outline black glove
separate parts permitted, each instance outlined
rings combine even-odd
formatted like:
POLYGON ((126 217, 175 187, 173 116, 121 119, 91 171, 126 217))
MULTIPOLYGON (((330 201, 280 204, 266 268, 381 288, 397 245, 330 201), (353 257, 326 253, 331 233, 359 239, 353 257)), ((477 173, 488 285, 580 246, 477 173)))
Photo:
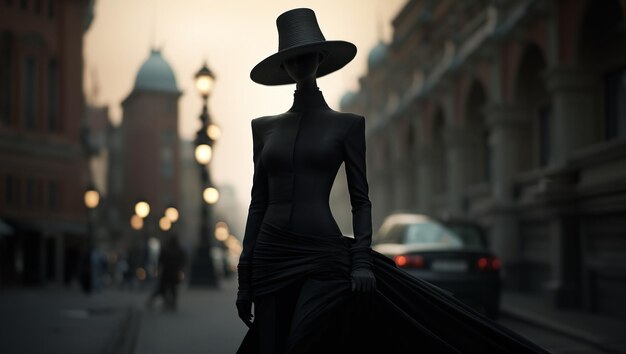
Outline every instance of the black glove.
POLYGON ((360 268, 356 269, 353 269, 351 273, 352 285, 352 291, 366 292, 370 292, 376 290, 376 279, 373 272, 369 269, 365 268, 360 268))
POLYGON ((238 311, 238 315, 247 326, 251 328, 253 315, 252 312, 252 303, 251 278, 251 265, 239 263, 237 267, 238 269, 238 279, 239 285, 237 295, 236 306, 238 311))
POLYGON ((373 260, 371 252, 371 248, 352 248, 350 249, 352 268, 351 274, 352 282, 352 291, 362 292, 366 293, 374 291, 376 288, 376 279, 372 270, 373 260))
POLYGON ((376 279, 373 272, 368 268, 359 268, 351 270, 352 288, 354 296, 354 308, 360 315, 364 319, 368 317, 373 303, 376 286, 376 279))

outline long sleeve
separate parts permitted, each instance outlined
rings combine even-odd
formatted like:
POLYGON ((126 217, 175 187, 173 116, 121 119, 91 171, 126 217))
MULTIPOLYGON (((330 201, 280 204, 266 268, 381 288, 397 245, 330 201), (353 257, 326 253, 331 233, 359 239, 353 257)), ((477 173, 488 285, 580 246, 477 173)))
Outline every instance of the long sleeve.
POLYGON ((369 197, 369 188, 366 173, 366 153, 365 130, 365 118, 360 116, 352 125, 345 140, 344 147, 344 157, 346 173, 352 213, 353 229, 355 240, 351 248, 352 268, 370 268, 372 264, 371 244, 372 234, 371 205, 369 197))
POLYGON ((253 160, 254 164, 253 183, 251 190, 251 201, 249 207, 247 219, 244 233, 242 254, 238 263, 247 265, 251 263, 252 255, 258 232, 264 215, 267 208, 268 200, 268 187, 267 176, 261 160, 262 139, 259 137, 255 120, 251 120, 251 124, 253 141, 253 160))

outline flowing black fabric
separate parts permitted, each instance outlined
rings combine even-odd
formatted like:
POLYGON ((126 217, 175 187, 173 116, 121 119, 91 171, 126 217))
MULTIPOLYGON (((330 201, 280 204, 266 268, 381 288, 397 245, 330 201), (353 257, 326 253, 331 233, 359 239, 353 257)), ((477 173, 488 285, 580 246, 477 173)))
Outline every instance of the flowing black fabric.
POLYGON ((335 112, 327 106, 319 90, 294 92, 295 102, 289 111, 281 115, 258 118, 252 121, 255 172, 240 264, 251 267, 251 276, 240 277, 240 288, 252 293, 255 318, 237 353, 464 353, 547 353, 543 349, 523 337, 491 320, 459 301, 451 294, 398 268, 393 261, 371 249, 371 204, 369 200, 365 161, 365 117, 352 114, 335 112), (331 188, 341 163, 345 163, 348 187, 352 207, 354 238, 343 236, 330 211, 328 200, 331 188), (350 271, 365 266, 373 271, 376 279, 376 290, 368 297, 351 290, 350 271))

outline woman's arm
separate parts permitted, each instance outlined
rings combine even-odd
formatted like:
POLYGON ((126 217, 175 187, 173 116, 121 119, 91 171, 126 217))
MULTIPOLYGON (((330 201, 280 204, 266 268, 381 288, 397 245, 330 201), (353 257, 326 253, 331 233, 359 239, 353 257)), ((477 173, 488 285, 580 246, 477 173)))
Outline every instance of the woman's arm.
POLYGON ((257 118, 251 121, 251 125, 253 141, 253 158, 254 166, 253 183, 251 191, 251 199, 244 234, 242 254, 240 256, 238 267, 238 288, 236 304, 239 316, 249 328, 252 324, 251 320, 253 316, 251 312, 253 296, 251 276, 252 272, 251 266, 252 254, 263 217, 267 208, 268 200, 268 195, 267 176, 263 167, 261 159, 262 141, 258 134, 257 118))
POLYGON ((366 153, 365 130, 365 117, 359 116, 352 124, 344 143, 344 159, 350 200, 352 208, 353 230, 355 241, 351 247, 352 263, 352 269, 365 268, 370 269, 372 265, 371 243, 372 235, 371 204, 369 197, 369 188, 366 173, 366 153))
POLYGON ((251 201, 249 207, 247 219, 244 233, 242 254, 238 263, 251 264, 252 253, 260 226, 268 204, 268 187, 267 176, 261 160, 261 150, 263 145, 262 140, 258 134, 257 120, 253 119, 251 123, 253 142, 253 159, 254 165, 253 182, 251 192, 251 201))

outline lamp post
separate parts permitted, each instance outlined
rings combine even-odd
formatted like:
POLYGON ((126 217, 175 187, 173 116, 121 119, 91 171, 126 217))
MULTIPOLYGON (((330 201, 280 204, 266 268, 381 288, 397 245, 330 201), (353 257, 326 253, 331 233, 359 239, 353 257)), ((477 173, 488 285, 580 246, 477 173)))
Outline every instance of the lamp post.
POLYGON ((85 205, 88 209, 88 220, 87 225, 88 229, 86 253, 83 262, 83 267, 81 277, 82 277, 81 281, 83 289, 86 293, 91 293, 93 290, 93 275, 92 260, 91 260, 94 247, 94 213, 100 202, 100 195, 94 186, 90 183, 87 188, 84 195, 84 201, 85 205))
POLYGON ((205 63, 195 76, 195 84, 203 100, 203 108, 200 116, 201 126, 196 134, 194 156, 200 168, 202 195, 199 199, 201 203, 200 232, 198 245, 191 265, 190 286, 199 286, 218 287, 211 251, 212 247, 212 239, 209 232, 212 221, 212 211, 210 207, 217 201, 217 190, 212 185, 209 172, 209 164, 212 158, 213 144, 219 136, 219 128, 212 123, 208 111, 208 98, 214 85, 215 77, 205 63))
POLYGON ((152 226, 149 220, 153 219, 150 215, 155 213, 151 213, 151 206, 147 200, 142 197, 137 198, 133 208, 134 213, 131 217, 131 227, 139 232, 138 245, 134 254, 134 258, 133 263, 138 267, 136 270, 138 279, 143 283, 144 280, 148 279, 148 269, 150 258, 148 243, 150 234, 153 230, 152 226))

